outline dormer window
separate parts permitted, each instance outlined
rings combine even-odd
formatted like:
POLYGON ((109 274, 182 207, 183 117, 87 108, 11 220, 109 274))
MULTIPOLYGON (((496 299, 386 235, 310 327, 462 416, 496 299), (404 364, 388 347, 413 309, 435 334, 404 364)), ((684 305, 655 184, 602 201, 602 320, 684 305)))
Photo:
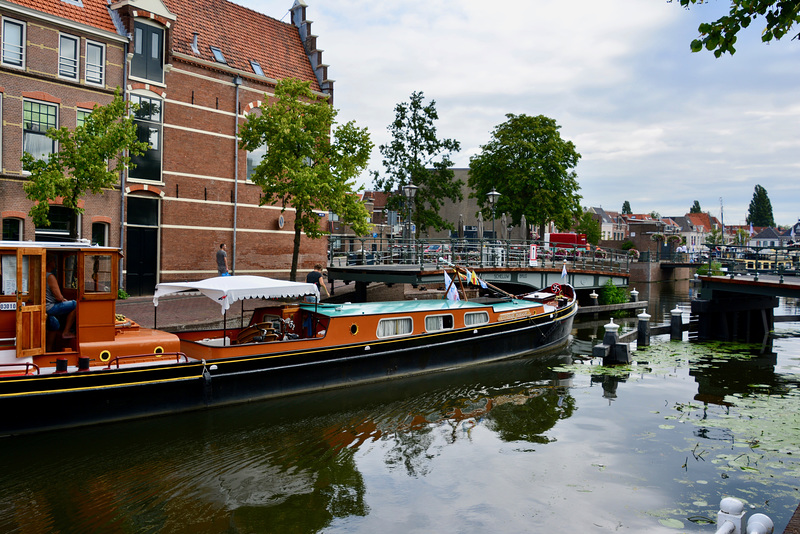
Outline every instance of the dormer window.
POLYGON ((163 63, 164 29, 140 21, 136 21, 134 28, 134 53, 131 63, 131 76, 156 82, 163 83, 163 63))
POLYGON ((221 50, 217 47, 210 46, 210 49, 212 52, 216 61, 219 63, 227 64, 227 63, 223 54, 221 50))
POLYGON ((260 76, 264 76, 264 73, 260 65, 257 61, 251 60, 250 59, 250 63, 254 73, 260 76))

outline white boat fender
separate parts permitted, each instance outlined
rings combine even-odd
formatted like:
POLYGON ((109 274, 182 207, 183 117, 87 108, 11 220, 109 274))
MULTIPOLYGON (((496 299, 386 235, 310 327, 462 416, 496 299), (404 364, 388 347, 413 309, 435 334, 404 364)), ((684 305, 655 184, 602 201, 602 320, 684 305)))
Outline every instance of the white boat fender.
POLYGON ((371 348, 368 344, 366 347, 365 345, 365 351, 367 351, 371 350, 371 348))

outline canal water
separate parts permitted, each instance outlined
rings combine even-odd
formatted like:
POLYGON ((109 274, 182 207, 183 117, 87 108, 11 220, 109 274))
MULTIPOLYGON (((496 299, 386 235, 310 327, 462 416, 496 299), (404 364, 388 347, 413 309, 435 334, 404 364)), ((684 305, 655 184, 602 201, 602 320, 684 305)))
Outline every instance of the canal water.
MULTIPOLYGON (((588 357, 607 319, 580 318, 571 347, 551 356, 526 358, 413 379, 182 415, 0 440, 0 532, 361 533, 681 532, 712 532, 720 498, 731 495, 745 502, 749 513, 767 513, 781 533, 800 502, 800 323, 777 323, 771 350, 759 355, 761 346, 653 339, 652 347, 634 352, 635 364, 611 369, 588 357)), ((675 306, 687 310, 692 287, 687 283, 638 288, 655 325, 666 320, 675 306)), ((782 300, 780 313, 800 313, 798 302, 782 300)))

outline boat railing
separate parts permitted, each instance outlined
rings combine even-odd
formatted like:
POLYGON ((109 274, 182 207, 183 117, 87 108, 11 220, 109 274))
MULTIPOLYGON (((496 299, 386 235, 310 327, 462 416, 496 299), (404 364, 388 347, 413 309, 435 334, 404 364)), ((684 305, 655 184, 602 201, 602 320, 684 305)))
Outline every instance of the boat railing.
POLYGON ((189 359, 183 352, 164 352, 162 353, 156 353, 133 355, 128 355, 118 356, 110 360, 105 369, 111 369, 116 363, 116 369, 120 369, 120 363, 126 360, 133 360, 138 359, 142 360, 147 359, 141 363, 151 363, 153 358, 157 358, 162 361, 164 361, 166 357, 175 357, 177 363, 181 363, 181 358, 184 358, 184 363, 188 363, 189 359))
MULTIPOLYGON (((28 375, 31 374, 29 369, 33 368, 36 375, 40 374, 39 366, 31 362, 19 362, 17 363, 0 363, 0 368, 25 367, 24 375, 28 375)), ((13 374, 18 374, 16 373, 9 373, 3 370, 0 370, 0 376, 4 375, 13 374)))

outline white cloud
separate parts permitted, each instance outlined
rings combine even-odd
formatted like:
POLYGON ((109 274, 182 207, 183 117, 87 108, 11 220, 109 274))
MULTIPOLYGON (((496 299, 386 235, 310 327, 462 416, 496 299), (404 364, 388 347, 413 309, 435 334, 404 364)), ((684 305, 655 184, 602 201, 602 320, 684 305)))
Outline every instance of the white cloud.
MULTIPOLYGON (((696 198, 704 209, 718 214, 720 196, 724 200, 726 220, 743 221, 756 183, 767 188, 777 223, 788 224, 800 217, 797 190, 800 135, 800 71, 797 67, 800 44, 787 40, 766 46, 760 43, 760 22, 740 33, 736 56, 717 59, 710 53, 691 54, 689 44, 701 21, 713 20, 728 9, 725 2, 710 3, 684 10, 676 2, 560 0, 490 2, 474 0, 379 2, 360 0, 308 0, 307 14, 335 85, 335 104, 342 122, 353 119, 370 130, 376 146, 390 141, 385 127, 393 120, 395 104, 406 102, 414 90, 437 102, 439 136, 459 139, 463 149, 453 157, 458 167, 466 167, 507 113, 551 116, 562 126, 561 135, 573 141, 583 157, 577 169, 585 204, 617 209, 628 199, 636 211, 678 215, 685 213, 696 198)), ((246 0, 239 2, 280 19, 292 3, 286 0, 246 0)), ((380 154, 376 148, 371 169, 380 170, 380 154)))

